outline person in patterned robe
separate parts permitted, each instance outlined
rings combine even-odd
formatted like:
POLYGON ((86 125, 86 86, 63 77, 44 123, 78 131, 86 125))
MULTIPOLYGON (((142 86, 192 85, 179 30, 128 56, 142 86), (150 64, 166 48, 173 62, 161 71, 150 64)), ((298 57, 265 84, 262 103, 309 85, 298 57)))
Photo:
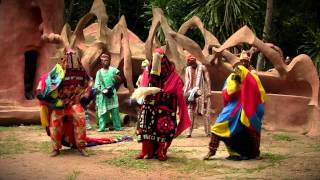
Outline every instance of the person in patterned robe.
POLYGON ((185 82, 184 93, 187 99, 188 105, 188 112, 191 119, 192 125, 187 131, 187 138, 191 138, 194 123, 197 115, 200 115, 203 121, 205 134, 209 137, 211 135, 210 128, 210 119, 209 119, 211 112, 211 102, 210 98, 211 92, 211 84, 209 75, 208 71, 206 67, 200 63, 198 64, 195 57, 190 54, 187 57, 187 62, 188 66, 185 73, 185 82))
POLYGON ((153 55, 153 59, 148 68, 151 71, 144 71, 141 81, 141 87, 157 87, 161 89, 160 92, 146 96, 142 105, 138 116, 137 131, 138 138, 142 143, 142 151, 135 157, 138 159, 143 159, 147 154, 147 158, 153 158, 156 151, 157 160, 163 161, 167 159, 167 151, 174 137, 176 137, 187 128, 190 127, 191 122, 187 112, 187 108, 185 98, 183 94, 183 82, 176 71, 174 65, 169 60, 165 54, 163 49, 157 48, 153 55), (177 121, 177 110, 179 115, 179 121, 177 121))

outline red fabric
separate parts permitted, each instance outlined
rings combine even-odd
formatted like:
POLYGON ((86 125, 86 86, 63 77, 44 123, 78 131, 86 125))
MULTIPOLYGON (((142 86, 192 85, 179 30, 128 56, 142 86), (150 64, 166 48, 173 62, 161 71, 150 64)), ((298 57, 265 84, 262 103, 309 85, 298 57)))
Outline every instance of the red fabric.
POLYGON ((247 117, 250 117, 256 113, 256 107, 263 102, 261 102, 261 95, 256 81, 252 74, 248 73, 244 80, 243 80, 241 88, 241 95, 242 107, 244 110, 247 117))
POLYGON ((115 140, 111 138, 95 138, 87 137, 85 138, 87 143, 92 142, 94 142, 98 144, 106 144, 115 142, 115 140))
POLYGON ((44 73, 44 74, 40 76, 40 80, 38 81, 41 81, 41 85, 40 82, 38 88, 37 86, 37 91, 43 92, 45 88, 46 84, 46 82, 45 82, 48 76, 48 73, 44 73))
MULTIPOLYGON (((45 90, 46 84, 46 82, 45 82, 48 76, 48 73, 45 73, 40 76, 38 86, 37 86, 35 94, 37 95, 37 93, 41 93, 45 90)), ((39 104, 41 105, 45 105, 48 104, 44 101, 40 101, 39 99, 39 104)))
MULTIPOLYGON (((174 70, 169 77, 165 83, 163 90, 164 92, 168 93, 172 93, 176 94, 178 99, 179 113, 179 118, 180 120, 178 125, 177 128, 175 136, 176 137, 182 133, 185 130, 191 126, 191 122, 190 118, 188 114, 187 106, 183 92, 183 83, 180 77, 176 71, 174 70)), ((150 79, 147 71, 144 71, 143 76, 141 82, 141 87, 147 87, 150 79)))
POLYGON ((153 142, 152 142, 149 140, 146 140, 142 141, 142 149, 140 153, 135 157, 138 159, 143 159, 147 154, 147 158, 152 158, 153 156, 153 142))
POLYGON ((157 156, 158 160, 163 161, 165 161, 167 158, 165 151, 166 153, 166 143, 164 142, 160 142, 158 143, 157 156))
POLYGON ((164 50, 161 48, 157 48, 153 51, 163 55, 164 54, 164 50))
POLYGON ((149 79, 149 75, 147 70, 145 69, 142 75, 142 78, 140 84, 141 87, 148 87, 149 79))
POLYGON ((179 113, 179 118, 180 120, 178 125, 177 128, 175 136, 176 137, 180 134, 185 130, 191 126, 191 121, 189 116, 185 99, 183 92, 183 83, 181 79, 176 71, 173 71, 165 83, 163 90, 164 92, 168 93, 172 93, 176 94, 178 99, 179 113))

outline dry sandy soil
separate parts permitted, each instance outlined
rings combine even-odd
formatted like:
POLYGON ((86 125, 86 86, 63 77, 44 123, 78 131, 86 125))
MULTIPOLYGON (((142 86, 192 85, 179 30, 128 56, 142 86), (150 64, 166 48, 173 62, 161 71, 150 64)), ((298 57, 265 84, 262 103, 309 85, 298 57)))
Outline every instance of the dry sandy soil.
MULTIPOLYGON (((134 160, 134 155, 138 153, 141 145, 135 141, 101 145, 88 148, 89 157, 83 157, 75 150, 65 148, 60 156, 52 158, 48 156, 51 149, 50 140, 41 126, 16 126, 14 127, 0 127, 0 179, 8 180, 13 179, 66 179, 70 180, 79 179, 193 179, 320 179, 320 138, 312 138, 296 133, 263 131, 261 143, 262 160, 232 161, 225 160, 227 152, 225 147, 222 142, 216 155, 211 161, 203 161, 202 159, 207 152, 209 138, 204 136, 204 131, 200 128, 195 130, 192 138, 187 138, 183 135, 175 139, 168 152, 168 161, 162 162, 155 159, 149 160, 134 160)), ((128 135, 134 137, 134 128, 129 127, 120 132, 113 132, 98 133, 93 130, 88 132, 88 136, 93 137, 110 137, 115 138, 124 135, 128 135)))

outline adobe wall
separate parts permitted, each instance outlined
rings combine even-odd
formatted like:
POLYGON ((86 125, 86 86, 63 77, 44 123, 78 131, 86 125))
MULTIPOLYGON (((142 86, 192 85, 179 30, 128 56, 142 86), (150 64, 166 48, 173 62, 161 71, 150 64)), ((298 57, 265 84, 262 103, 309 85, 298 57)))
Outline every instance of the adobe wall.
POLYGON ((44 43, 40 40, 43 33, 60 33, 64 22, 63 18, 64 4, 63 0, 48 1, 44 0, 2 0, 0 4, 0 15, 1 19, 0 24, 0 74, 0 121, 8 119, 15 119, 20 118, 23 120, 32 120, 37 112, 37 101, 32 98, 33 91, 37 84, 40 75, 49 70, 54 63, 50 58, 55 51, 55 46, 44 43), (25 66, 35 66, 30 72, 25 74, 25 66), (33 73, 34 71, 34 77, 25 77, 33 73), (25 93, 25 88, 29 88, 30 90, 25 93), (24 82, 28 79, 27 83, 24 82))
MULTIPOLYGON (((292 131, 310 135, 311 136, 319 136, 320 126, 320 109, 317 107, 307 105, 310 99, 310 98, 299 96, 286 95, 272 94, 267 94, 265 108, 265 114, 263 120, 263 128, 270 130, 277 130, 292 131)), ((211 99, 212 105, 216 113, 215 114, 216 117, 220 113, 223 107, 223 101, 221 91, 212 91, 212 95, 211 99)))

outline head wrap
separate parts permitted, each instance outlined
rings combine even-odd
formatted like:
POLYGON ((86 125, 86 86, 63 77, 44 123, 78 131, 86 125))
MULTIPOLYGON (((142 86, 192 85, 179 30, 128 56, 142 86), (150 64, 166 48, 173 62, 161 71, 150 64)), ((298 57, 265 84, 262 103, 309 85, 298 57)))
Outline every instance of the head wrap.
POLYGON ((187 61, 187 63, 190 63, 196 61, 196 59, 192 54, 188 54, 186 57, 187 61))
POLYGON ((240 60, 244 60, 249 61, 249 57, 247 52, 243 50, 242 51, 239 58, 240 60))

